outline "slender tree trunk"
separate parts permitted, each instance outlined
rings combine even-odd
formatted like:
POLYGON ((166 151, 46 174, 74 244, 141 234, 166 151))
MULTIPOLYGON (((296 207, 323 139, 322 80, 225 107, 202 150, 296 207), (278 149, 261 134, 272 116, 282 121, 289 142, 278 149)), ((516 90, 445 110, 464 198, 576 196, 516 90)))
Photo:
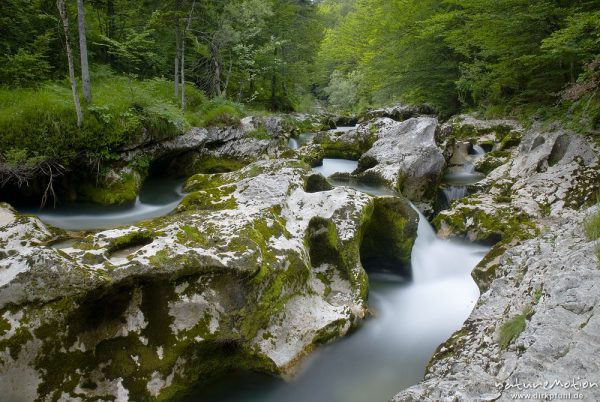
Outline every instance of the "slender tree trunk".
POLYGON ((180 80, 179 71, 179 63, 181 50, 180 40, 181 36, 178 23, 177 21, 176 40, 176 51, 174 63, 174 97, 177 99, 179 96, 179 84, 180 80))
POLYGON ((185 110, 186 106, 185 97, 185 33, 181 45, 181 74, 180 72, 181 78, 181 104, 182 110, 185 110))
POLYGON ((277 109, 276 95, 277 79, 277 71, 276 67, 277 59, 277 49, 275 46, 274 51, 274 61, 275 65, 273 71, 271 79, 271 101, 272 109, 275 110, 277 109))
POLYGON ((194 0, 191 7, 188 17, 186 26, 183 35, 181 42, 181 104, 182 110, 186 110, 185 85, 185 45, 186 41, 187 33, 191 27, 192 16, 194 11, 196 1, 194 0))
POLYGON ((62 23, 65 35, 65 45, 69 71, 69 77, 77 118, 77 126, 81 127, 83 123, 83 116, 79 99, 78 94, 77 86, 75 78, 75 72, 72 51, 69 34, 69 25, 68 16, 66 10, 65 0, 57 0, 57 6, 62 23))
POLYGON ((282 65, 281 69, 282 73, 282 77, 281 81, 283 93, 286 98, 289 96, 287 85, 287 80, 286 57, 285 46, 282 46, 281 52, 282 60, 282 65))
POLYGON ((112 39, 115 33, 115 15, 114 0, 107 0, 107 5, 106 9, 107 17, 107 37, 112 39))
POLYGON ((230 57, 230 61, 228 70, 222 93, 225 98, 227 95, 228 88, 231 75, 232 72, 233 58, 230 57))
POLYGON ((92 100, 91 83, 89 69, 87 45, 85 22, 85 12, 83 2, 83 0, 77 0, 78 12, 78 26, 79 36, 80 54, 81 64, 82 86, 83 95, 87 102, 91 104, 92 100))
POLYGON ((219 49, 215 42, 211 41, 210 45, 211 57, 211 62, 213 69, 213 94, 218 95, 216 96, 221 96, 221 68, 219 58, 219 49))

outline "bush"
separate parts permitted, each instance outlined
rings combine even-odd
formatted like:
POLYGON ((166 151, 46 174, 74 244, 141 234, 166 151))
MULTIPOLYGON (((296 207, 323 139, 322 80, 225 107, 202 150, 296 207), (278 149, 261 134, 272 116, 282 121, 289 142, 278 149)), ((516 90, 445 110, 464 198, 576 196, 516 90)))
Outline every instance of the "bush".
POLYGON ((200 125, 206 127, 217 126, 221 127, 226 126, 236 126, 240 124, 240 120, 244 115, 244 111, 242 105, 222 98, 215 98, 207 103, 201 112, 200 117, 200 125))

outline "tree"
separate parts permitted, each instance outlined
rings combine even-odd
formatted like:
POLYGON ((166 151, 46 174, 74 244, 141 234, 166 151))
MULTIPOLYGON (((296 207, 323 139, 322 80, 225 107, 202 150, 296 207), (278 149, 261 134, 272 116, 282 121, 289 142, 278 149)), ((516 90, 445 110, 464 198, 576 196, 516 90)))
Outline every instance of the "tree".
POLYGON ((91 83, 89 70, 88 55, 85 21, 85 12, 83 0, 77 0, 78 14, 78 26, 80 54, 81 63, 82 85, 82 89, 83 95, 87 102, 91 104, 92 100, 91 83))
POLYGON ((181 107, 184 112, 186 107, 185 90, 185 47, 187 32, 190 30, 196 1, 194 0, 192 3, 187 20, 186 25, 183 31, 181 45, 181 107))
POLYGON ((65 36, 65 49, 67 57, 69 75, 69 79, 73 97, 77 119, 77 126, 81 127, 83 123, 83 116, 79 99, 77 85, 75 78, 75 73, 72 49, 70 40, 69 23, 65 0, 57 0, 56 3, 62 24, 65 36))

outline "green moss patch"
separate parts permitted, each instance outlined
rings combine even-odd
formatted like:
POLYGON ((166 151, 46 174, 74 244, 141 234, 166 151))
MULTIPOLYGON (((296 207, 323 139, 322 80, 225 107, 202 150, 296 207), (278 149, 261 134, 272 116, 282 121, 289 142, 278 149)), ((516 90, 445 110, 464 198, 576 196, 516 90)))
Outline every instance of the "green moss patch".
POLYGON ((88 183, 82 184, 79 188, 78 194, 81 201, 86 201, 103 205, 120 205, 135 202, 141 188, 142 183, 139 175, 132 173, 126 173, 121 176, 117 182, 108 184, 104 184, 104 179, 96 184, 92 183, 88 183))
POLYGON ((247 164, 239 160, 227 158, 220 158, 210 155, 204 155, 197 159, 194 163, 192 168, 194 172, 203 174, 224 173, 235 171, 240 169, 247 165, 247 164))
POLYGON ((111 253, 131 247, 139 246, 143 246, 151 243, 154 239, 154 235, 151 231, 144 230, 132 232, 114 239, 111 239, 109 244, 108 251, 111 253))
POLYGON ((383 197, 374 199, 374 210, 369 222, 366 227, 363 237, 360 253, 363 266, 368 269, 398 272, 410 277, 410 261, 412 249, 415 241, 418 222, 418 217, 416 213, 405 200, 395 197, 383 197))

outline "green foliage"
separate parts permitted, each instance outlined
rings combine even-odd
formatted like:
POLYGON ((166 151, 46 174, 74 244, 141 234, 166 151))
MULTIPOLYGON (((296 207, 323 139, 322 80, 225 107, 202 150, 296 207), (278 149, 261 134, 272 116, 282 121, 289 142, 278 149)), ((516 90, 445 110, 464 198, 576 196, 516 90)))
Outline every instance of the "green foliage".
POLYGON ((352 72, 346 76, 340 71, 336 69, 332 74, 329 84, 325 91, 329 97, 329 103, 334 109, 351 111, 358 103, 359 95, 359 86, 362 78, 359 72, 355 71, 352 72))
POLYGON ((498 341, 498 343, 501 349, 506 349, 510 344, 514 340, 525 330, 527 320, 531 314, 532 310, 531 306, 527 306, 522 313, 517 315, 513 317, 507 321, 501 326, 498 341))
MULTIPOLYGON (((496 114, 523 114, 526 104, 528 116, 536 112, 538 108, 556 104, 556 97, 565 87, 583 79, 585 64, 597 59, 600 52, 600 14, 598 2, 568 2, 513 0, 411 0, 396 2, 377 0, 354 0, 350 9, 341 7, 338 0, 326 0, 319 6, 330 26, 322 43, 318 61, 322 87, 337 85, 338 76, 331 76, 330 84, 325 83, 333 71, 360 72, 362 77, 359 87, 370 99, 370 104, 384 104, 399 100, 407 103, 428 102, 447 114, 462 108, 476 107, 489 110, 496 114)), ((589 101, 595 94, 600 80, 587 80, 587 98, 568 112, 563 112, 563 107, 553 111, 553 115, 565 113, 573 121, 584 115, 592 127, 600 126, 600 118, 592 114, 599 100, 589 101)), ((330 103, 338 103, 331 96, 330 103)))
POLYGON ((589 216, 584 225, 586 234, 590 240, 594 241, 600 239, 600 211, 599 211, 589 216))
MULTIPOLYGON (((77 128, 70 90, 65 84, 53 83, 46 84, 36 89, 0 89, 0 138, 0 150, 6 150, 1 157, 10 163, 34 162, 44 160, 56 160, 67 166, 83 154, 93 158, 107 159, 122 146, 136 140, 142 133, 142 127, 154 138, 166 138, 180 134, 190 126, 172 95, 172 84, 162 79, 140 81, 124 76, 108 74, 105 78, 94 80, 94 103, 85 110, 84 124, 81 129, 77 128)), ((189 91, 190 106, 195 108, 204 104, 204 96, 197 90, 193 89, 189 91)))
POLYGON ((223 98, 215 98, 206 103, 200 113, 201 121, 201 126, 208 127, 213 126, 217 126, 221 127, 226 126, 235 126, 240 124, 240 120, 244 115, 243 107, 239 104, 223 98))
MULTIPOLYGON (((584 229, 587 236, 589 240, 594 241, 598 241, 600 238, 600 196, 598 196, 598 201, 597 206, 598 210, 586 219, 584 223, 584 229)), ((596 245, 595 251, 596 257, 599 263, 598 267, 600 270, 600 243, 596 245)))

